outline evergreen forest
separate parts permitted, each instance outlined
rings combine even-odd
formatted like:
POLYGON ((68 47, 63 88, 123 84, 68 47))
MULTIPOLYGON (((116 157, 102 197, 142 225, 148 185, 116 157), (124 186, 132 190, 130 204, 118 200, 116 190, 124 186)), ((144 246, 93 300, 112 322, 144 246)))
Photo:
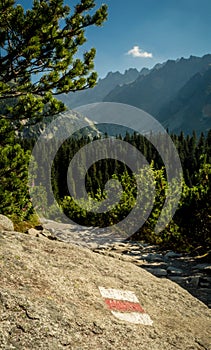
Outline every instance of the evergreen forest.
MULTIPOLYGON (((210 202, 211 196, 210 187, 211 165, 211 130, 205 135, 197 136, 195 132, 190 136, 182 134, 178 135, 170 135, 178 151, 183 171, 182 192, 176 213, 165 229, 158 234, 154 232, 155 225, 160 216, 165 199, 168 183, 164 164, 160 156, 150 141, 140 134, 127 132, 124 138, 120 134, 117 138, 134 146, 140 150, 151 166, 146 169, 140 169, 140 182, 147 178, 153 178, 156 184, 155 198, 151 212, 143 226, 132 235, 131 239, 142 240, 183 251, 201 253, 205 254, 209 251, 211 243, 210 230, 211 221, 210 202)), ((69 192, 67 178, 69 164, 76 153, 85 146, 96 141, 108 137, 108 135, 90 137, 85 134, 67 139, 58 150, 53 162, 51 173, 51 182, 47 183, 45 169, 52 149, 40 150, 42 157, 39 161, 39 176, 30 180, 33 185, 34 195, 42 205, 36 208, 40 215, 59 220, 58 212, 55 208, 55 204, 49 194, 51 190, 47 186, 52 187, 59 208, 67 217, 81 225, 104 227, 111 226, 126 218, 135 204, 137 193, 136 179, 130 168, 122 162, 115 159, 103 159, 90 166, 86 174, 85 180, 86 190, 89 199, 94 199, 97 208, 101 206, 101 201, 107 197, 105 185, 109 179, 116 179, 121 183, 123 192, 118 204, 109 211, 101 213, 91 212, 88 200, 81 206, 69 192), (40 183, 48 185, 40 187, 40 183)), ((1 138, 8 145, 1 150, 1 176, 4 180, 0 197, 0 208, 1 212, 18 220, 29 220, 35 213, 27 190, 28 182, 27 168, 31 153, 36 139, 17 139, 10 136, 13 132, 8 126, 1 129, 1 138), (14 174, 10 172, 14 165, 14 174)), ((143 190, 142 196, 150 196, 147 188, 143 190)), ((137 219, 148 208, 143 208, 142 212, 137 212, 137 219)), ((175 192, 178 186, 175 182, 175 192)), ((80 195, 83 199, 84 192, 80 195)), ((77 167, 80 169, 80 162, 77 167)))

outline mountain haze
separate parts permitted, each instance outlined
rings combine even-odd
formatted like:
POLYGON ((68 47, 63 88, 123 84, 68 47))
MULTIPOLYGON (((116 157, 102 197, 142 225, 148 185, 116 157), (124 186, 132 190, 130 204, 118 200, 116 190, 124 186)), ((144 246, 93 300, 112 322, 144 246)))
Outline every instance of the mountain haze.
POLYGON ((105 78, 100 80, 95 88, 87 90, 60 96, 60 99, 71 109, 88 104, 99 102, 113 102, 131 105, 141 109, 154 117, 166 128, 175 133, 184 132, 189 135, 194 129, 197 133, 206 132, 211 128, 210 106, 211 66, 211 53, 201 57, 190 56, 189 58, 182 58, 175 60, 169 60, 161 64, 157 64, 151 69, 144 68, 139 72, 135 69, 126 70, 124 74, 117 72, 113 73, 109 72, 105 78))
POLYGON ((199 132, 207 132, 211 127, 211 68, 204 73, 198 73, 193 76, 179 91, 175 98, 164 106, 158 113, 157 118, 165 127, 177 133, 182 130, 189 135, 193 130, 197 130, 199 134, 199 132))
MULTIPOLYGON (((67 94, 63 94, 59 96, 59 99, 63 101, 68 107, 72 109, 82 105, 103 101, 107 94, 118 85, 120 86, 124 84, 128 84, 136 80, 140 73, 135 69, 131 68, 131 69, 125 71, 125 73, 123 74, 119 72, 109 72, 104 79, 99 79, 98 84, 92 89, 85 90, 67 94)), ((142 74, 147 74, 148 70, 144 69, 142 74)))
POLYGON ((211 63, 211 55, 207 55, 201 58, 192 56, 188 59, 181 58, 180 60, 175 61, 169 60, 158 69, 152 69, 149 74, 140 76, 132 83, 126 86, 118 86, 105 97, 104 101, 128 103, 140 108, 156 116, 163 105, 172 100, 179 90, 187 83, 189 79, 197 73, 206 71, 211 63))

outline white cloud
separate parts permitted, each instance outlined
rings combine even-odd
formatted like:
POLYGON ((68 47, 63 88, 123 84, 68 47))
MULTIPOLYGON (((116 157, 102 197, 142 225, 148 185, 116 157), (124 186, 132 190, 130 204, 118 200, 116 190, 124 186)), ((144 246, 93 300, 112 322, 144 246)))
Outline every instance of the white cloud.
POLYGON ((134 46, 134 47, 126 53, 129 55, 131 55, 136 58, 138 57, 139 58, 151 58, 153 57, 152 53, 149 53, 144 51, 140 48, 138 47, 140 46, 134 46))

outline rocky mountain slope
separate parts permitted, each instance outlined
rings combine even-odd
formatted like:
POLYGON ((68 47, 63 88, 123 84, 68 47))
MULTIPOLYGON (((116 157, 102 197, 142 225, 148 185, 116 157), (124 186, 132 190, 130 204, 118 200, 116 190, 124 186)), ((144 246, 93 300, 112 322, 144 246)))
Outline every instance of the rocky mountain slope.
POLYGON ((92 89, 85 90, 67 94, 63 94, 58 97, 61 100, 70 108, 72 109, 79 106, 91 103, 103 101, 107 94, 118 85, 128 84, 136 80, 139 75, 144 75, 148 73, 148 69, 144 69, 140 74, 137 69, 136 69, 130 68, 132 69, 126 70, 123 75, 119 72, 109 72, 105 78, 99 80, 97 85, 92 89))
POLYGON ((46 118, 41 122, 31 126, 23 127, 22 134, 25 138, 40 137, 38 136, 43 135, 47 140, 52 138, 57 139, 62 139, 64 135, 71 136, 74 131, 77 130, 76 135, 78 136, 82 135, 86 135, 91 137, 95 136, 100 135, 99 131, 96 127, 93 121, 82 115, 72 110, 68 109, 65 111, 60 113, 54 117, 50 117, 46 118))
POLYGON ((176 61, 172 60, 169 60, 158 69, 153 69, 145 76, 140 76, 132 83, 126 86, 120 86, 111 91, 103 101, 127 103, 140 108, 153 115, 156 116, 164 104, 171 101, 182 87, 197 73, 206 71, 211 63, 211 55, 206 55, 201 58, 192 56, 188 59, 180 58, 182 59, 176 61))
POLYGON ((170 281, 157 278, 135 265, 127 261, 122 261, 117 258, 96 254, 87 249, 66 243, 50 240, 42 235, 20 233, 12 231, 5 231, 1 226, 0 233, 0 276, 1 280, 0 291, 0 349, 37 349, 108 350, 112 349, 151 350, 195 350, 210 349, 211 340, 210 336, 211 320, 211 312, 206 306, 176 284, 170 281), (139 320, 145 321, 134 323, 125 317, 125 308, 132 307, 129 311, 130 317, 134 312, 134 308, 139 311, 139 320), (116 297, 117 293, 123 299, 128 299, 132 297, 139 302, 119 302, 116 297), (122 312, 111 311, 116 308, 122 312), (121 313, 122 319, 117 317, 121 313))
POLYGON ((100 79, 96 87, 93 89, 60 96, 61 99, 71 108, 75 108, 86 104, 98 102, 116 102, 131 105, 139 108, 147 112, 160 121, 163 126, 173 132, 178 133, 182 131, 186 133, 192 133, 193 129, 198 133, 205 132, 211 128, 210 108, 210 91, 211 79, 210 75, 211 55, 208 54, 202 57, 198 57, 192 56, 186 59, 170 60, 162 64, 158 64, 152 69, 143 69, 140 73, 135 69, 130 69, 123 74, 117 72, 108 74, 105 79, 100 79))
POLYGON ((163 126, 176 133, 183 131, 191 134, 194 128, 199 134, 202 130, 205 132, 211 128, 211 118, 204 117, 204 111, 207 107, 207 102, 210 106, 209 98, 210 90, 208 90, 211 83, 210 73, 206 72, 210 69, 211 61, 211 55, 206 55, 201 58, 192 56, 188 59, 182 58, 176 61, 170 60, 168 61, 158 69, 153 69, 145 76, 140 76, 132 83, 126 86, 119 86, 114 89, 105 97, 104 101, 127 103, 140 108, 153 115, 156 119, 160 120, 163 126))
POLYGON ((158 113, 157 118, 167 128, 176 132, 180 132, 182 129, 185 133, 190 134, 194 129, 200 132, 204 132, 208 131, 211 127, 211 68, 203 73, 198 73, 193 76, 179 91, 175 98, 164 106, 158 113))

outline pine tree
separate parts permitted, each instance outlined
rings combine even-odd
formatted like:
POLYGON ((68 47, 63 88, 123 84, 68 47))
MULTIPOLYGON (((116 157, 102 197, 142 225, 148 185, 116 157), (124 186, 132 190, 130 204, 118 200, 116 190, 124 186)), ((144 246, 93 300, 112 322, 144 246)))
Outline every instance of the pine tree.
POLYGON ((91 25, 101 26, 107 17, 107 6, 103 5, 93 13, 95 5, 95 0, 82 0, 74 7, 74 11, 61 0, 34 0, 32 8, 26 11, 14 0, 5 0, 0 2, 0 117, 18 121, 23 120, 29 124, 39 121, 45 116, 54 115, 64 110, 64 104, 54 97, 59 94, 89 88, 95 85, 98 75, 93 71, 94 65, 93 61, 96 53, 94 47, 84 53, 82 59, 75 58, 79 48, 86 42, 85 29, 91 25))
POLYGON ((27 189, 28 181, 28 165, 30 157, 30 152, 24 150, 21 146, 16 138, 15 133, 10 123, 6 120, 0 119, 0 180, 1 178, 0 187, 0 213, 9 216, 14 219, 19 218, 19 220, 29 217, 32 212, 32 206, 27 189))
MULTIPOLYGON (((1 179, 0 194, 0 212, 6 215, 15 216, 21 220, 27 218, 32 210, 32 206, 27 189, 28 179, 28 165, 30 154, 21 147, 15 133, 14 128, 19 131, 22 126, 35 124, 44 118, 53 116, 65 109, 64 104, 56 99, 57 95, 71 91, 86 89, 94 86, 97 79, 97 73, 93 71, 94 65, 95 49, 93 48, 83 54, 83 58, 79 58, 79 48, 86 42, 85 29, 90 26, 101 26, 107 17, 107 6, 103 5, 95 11, 95 0, 82 0, 72 9, 64 4, 64 0, 34 0, 31 9, 26 10, 14 0, 0 1, 0 175, 1 179)), ((45 174, 40 173, 39 177, 44 178, 45 174)), ((43 162, 46 154, 44 149, 43 162)))

